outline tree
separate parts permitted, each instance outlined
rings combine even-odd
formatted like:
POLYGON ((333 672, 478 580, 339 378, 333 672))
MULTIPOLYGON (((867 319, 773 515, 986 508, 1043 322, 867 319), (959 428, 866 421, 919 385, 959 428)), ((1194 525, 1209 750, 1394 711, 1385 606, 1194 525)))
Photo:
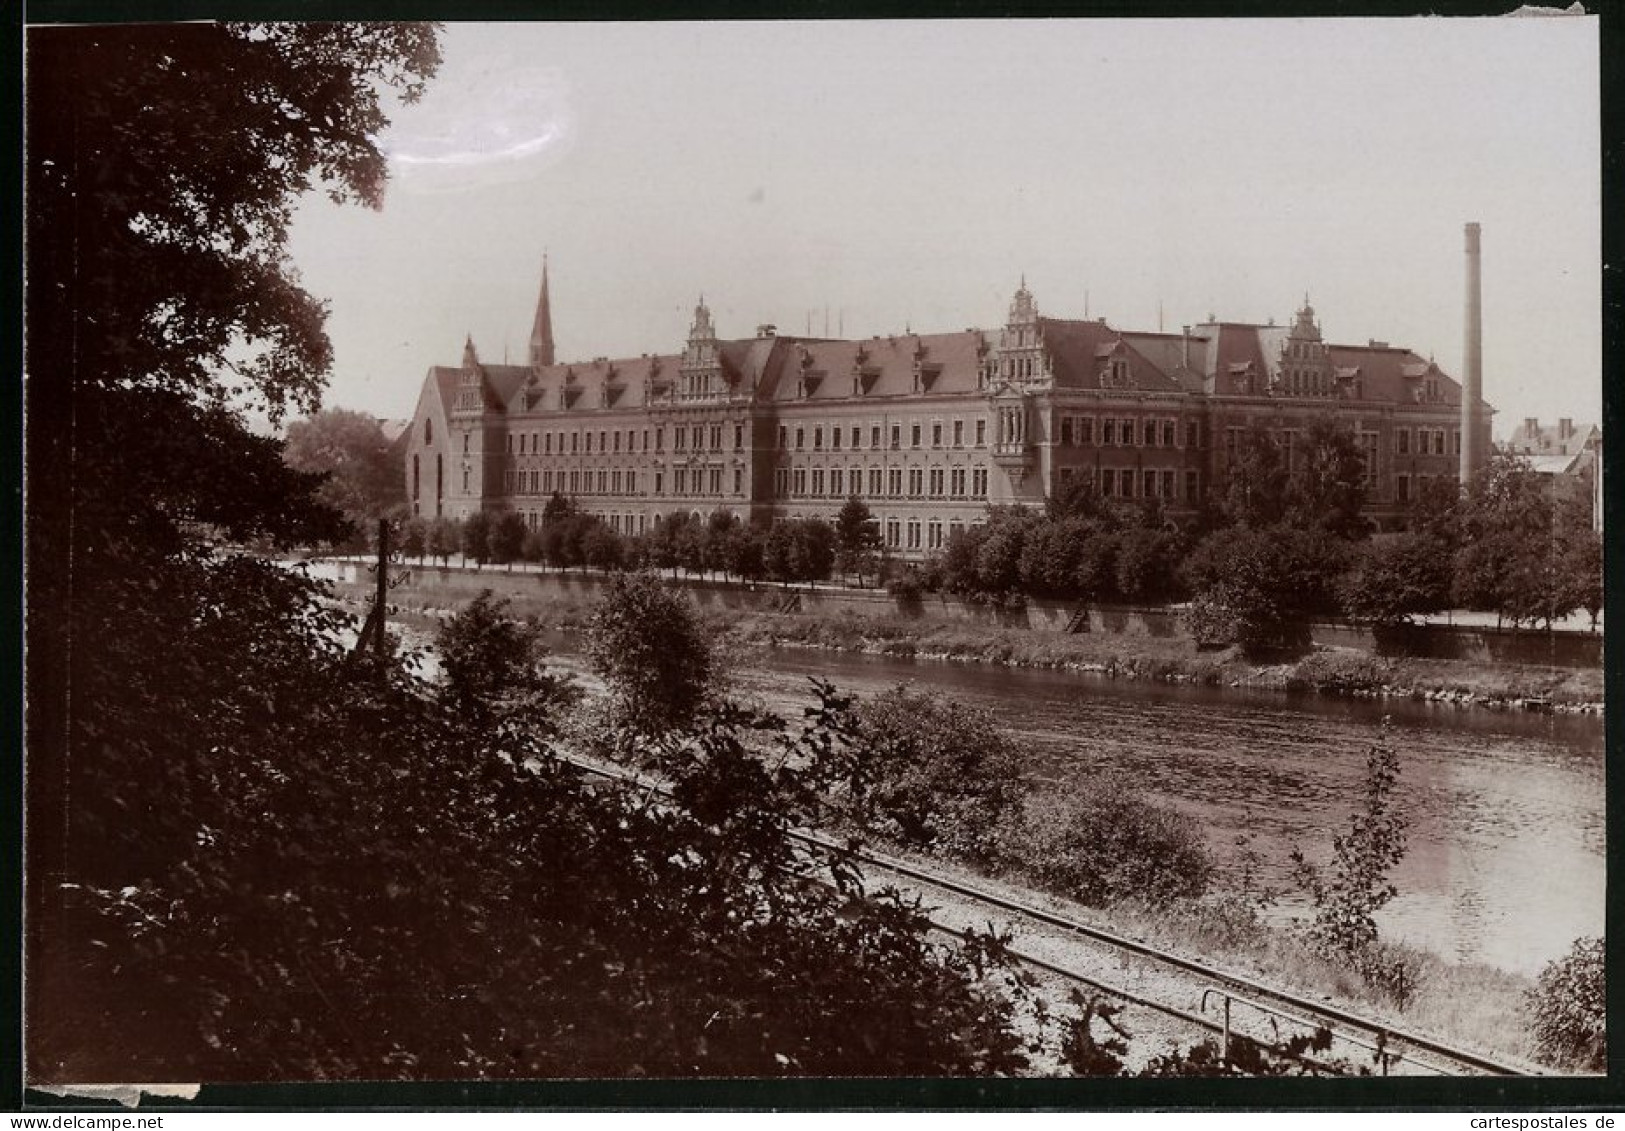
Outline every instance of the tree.
POLYGON ((786 582, 821 580, 828 577, 833 566, 835 555, 835 532, 829 524, 817 519, 795 519, 776 522, 769 531, 763 549, 763 563, 766 574, 775 580, 786 582))
POLYGON ((860 587, 863 581, 863 575, 874 566, 880 542, 879 528, 869 509, 857 495, 848 497, 837 517, 834 529, 835 555, 835 568, 843 575, 856 574, 860 587))
POLYGON ((315 479, 286 467, 278 442, 251 434, 215 377, 228 369, 267 412, 312 411, 329 355, 317 305, 288 273, 282 243, 296 192, 315 185, 376 204, 383 185, 381 98, 413 90, 435 64, 434 31, 421 25, 191 25, 32 29, 28 35, 29 271, 28 1075, 34 1080, 258 1080, 718 1074, 1009 1073, 1025 1064, 1004 1000, 979 984, 970 959, 942 952, 913 908, 865 893, 849 869, 823 868, 836 887, 808 883, 785 831, 816 791, 794 775, 839 742, 830 705, 805 735, 778 736, 779 771, 744 757, 764 732, 721 721, 701 738, 681 798, 668 805, 585 785, 529 727, 472 724, 402 665, 385 662, 360 680, 339 641, 350 618, 330 608, 319 585, 227 545, 261 538, 278 546, 329 537, 342 518, 314 498, 315 479))
POLYGON ((403 555, 421 560, 426 554, 428 542, 428 526, 421 519, 413 518, 400 525, 400 550, 403 555))
MULTIPOLYGON (((319 301, 301 288, 287 261, 286 236, 296 195, 319 186, 335 199, 379 204, 386 166, 374 140, 386 126, 385 99, 415 96, 439 59, 428 25, 192 24, 32 28, 27 35, 28 629, 29 984, 31 1017, 61 1010, 73 1024, 99 1027, 142 1003, 101 1007, 60 987, 87 976, 71 969, 75 931, 116 906, 98 896, 85 906, 64 902, 66 891, 117 892, 141 883, 190 883, 177 864, 196 861, 195 841, 211 817, 210 780, 252 772, 254 749, 275 745, 276 719, 320 715, 309 686, 338 680, 335 618, 321 611, 313 584, 221 546, 226 543, 286 546, 341 538, 343 517, 316 498, 318 478, 286 466, 279 442, 250 432, 242 411, 255 408, 277 423, 291 410, 314 412, 331 358, 319 301)), ((31 1075, 62 1079, 54 1049, 31 1045, 31 1075)))
POLYGON ((1451 554, 1437 537, 1426 530, 1378 537, 1361 547, 1354 561, 1354 567, 1344 578, 1341 596, 1349 617, 1387 629, 1416 617, 1448 609, 1451 592, 1451 554))
POLYGON ((1351 539, 1364 537, 1370 525, 1362 516, 1366 495, 1365 459, 1352 430, 1330 417, 1323 416, 1311 422, 1304 436, 1306 450, 1300 467, 1292 470, 1288 498, 1289 517, 1296 527, 1323 529, 1339 537, 1351 539))
POLYGON ((1348 832, 1333 838, 1333 860, 1327 872, 1309 862, 1301 849, 1295 847, 1291 854, 1295 877, 1314 903, 1315 914, 1307 935, 1321 949, 1351 963, 1371 983, 1386 990, 1402 1005, 1414 988, 1415 977, 1405 961, 1378 948, 1378 928, 1374 915, 1398 894, 1390 875, 1405 855, 1407 818, 1397 808, 1395 793, 1400 765, 1384 726, 1382 737, 1369 748, 1365 767, 1363 807, 1351 819, 1348 832))
POLYGON ((478 567, 492 558, 492 541, 493 519, 488 513, 482 510, 476 510, 463 521, 461 532, 461 551, 466 559, 473 559, 478 567))
POLYGON ((1563 506, 1561 496, 1554 498, 1552 484, 1519 457, 1496 450, 1471 483, 1460 507, 1460 543, 1454 559, 1454 597, 1468 608, 1492 610, 1515 625, 1557 619, 1572 611, 1585 595, 1571 582, 1573 558, 1585 554, 1584 539, 1590 529, 1589 512, 1563 506))
POLYGON ((1154 602, 1166 599, 1176 590, 1175 565, 1177 558, 1177 546, 1174 537, 1163 530, 1137 526, 1122 531, 1116 539, 1115 581, 1117 591, 1125 600, 1133 602, 1154 602))
POLYGON ((594 669, 608 684, 618 719, 635 735, 659 737, 692 724, 712 692, 714 662, 708 636, 686 594, 666 586, 649 574, 615 576, 594 609, 587 629, 587 654, 594 669))
POLYGON ((510 616, 508 599, 496 599, 491 590, 483 590, 474 600, 443 623, 436 634, 436 649, 441 665, 444 699, 454 712, 484 720, 497 716, 518 720, 542 733, 552 733, 556 712, 580 697, 567 678, 550 676, 540 669, 545 650, 541 642, 542 627, 533 621, 520 621, 510 616))
POLYGON ((1256 424, 1243 434, 1219 478, 1217 488, 1222 514, 1229 523, 1254 528, 1270 526, 1285 519, 1288 503, 1289 473, 1280 448, 1268 430, 1256 424))
POLYGON ((439 559, 443 565, 447 564, 451 555, 457 552, 462 544, 462 525, 455 520, 441 516, 431 521, 426 532, 426 549, 430 557, 439 559))
POLYGON ((1069 517, 1058 520, 1046 520, 1034 525, 1024 539, 1019 564, 1020 584, 1026 593, 1044 596, 1071 596, 1076 590, 1078 565, 1086 537, 1087 524, 1085 520, 1069 517))
POLYGON ((496 563, 509 565, 522 557, 524 543, 528 530, 523 515, 512 511, 504 511, 497 515, 489 527, 488 546, 490 558, 496 563))
POLYGON ((607 571, 622 568, 624 552, 621 536, 601 520, 595 519, 586 526, 581 539, 581 553, 584 563, 596 569, 607 571))
POLYGON ((1325 533, 1280 525, 1268 528, 1215 531, 1197 545, 1184 562, 1187 583, 1195 596, 1188 617, 1199 640, 1217 644, 1211 633, 1227 624, 1234 632, 1236 642, 1257 656, 1282 648, 1296 650, 1307 647, 1309 618, 1338 612, 1338 578, 1345 567, 1345 544, 1325 533))
POLYGON ((326 475, 317 496, 342 513, 363 531, 406 501, 402 469, 398 461, 392 458, 390 443, 376 417, 345 409, 329 408, 289 424, 284 441, 284 459, 296 470, 326 475))

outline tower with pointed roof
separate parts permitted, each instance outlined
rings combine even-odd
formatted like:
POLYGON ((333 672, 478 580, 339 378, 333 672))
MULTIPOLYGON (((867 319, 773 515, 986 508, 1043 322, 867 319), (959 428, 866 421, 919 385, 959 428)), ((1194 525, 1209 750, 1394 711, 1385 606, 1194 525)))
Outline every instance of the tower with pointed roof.
POLYGON ((700 400, 716 396, 724 391, 721 367, 720 347, 712 317, 702 294, 696 307, 686 346, 680 366, 680 398, 684 400, 700 400))
POLYGON ((1023 276, 1010 306, 1006 325, 1001 333, 999 348, 999 378, 1020 387, 1047 382, 1052 376, 1042 337, 1042 329, 1036 304, 1023 276))
POLYGON ((1315 317, 1315 311, 1306 292, 1303 305, 1296 313, 1294 321, 1286 337, 1282 342, 1273 384, 1276 392, 1293 397, 1318 397, 1334 395, 1336 388, 1327 346, 1315 317))
POLYGON ((555 347, 551 318, 549 285, 547 257, 544 252, 541 288, 529 344, 529 362, 533 370, 556 364, 555 347))

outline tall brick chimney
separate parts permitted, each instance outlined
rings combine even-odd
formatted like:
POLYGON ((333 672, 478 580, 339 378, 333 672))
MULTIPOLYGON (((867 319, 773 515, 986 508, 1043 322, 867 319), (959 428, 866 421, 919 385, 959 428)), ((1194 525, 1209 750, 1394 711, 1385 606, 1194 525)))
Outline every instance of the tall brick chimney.
POLYGON ((1465 224, 1466 280, 1465 316, 1461 421, 1460 483, 1464 488, 1484 463, 1485 455, 1480 446, 1479 409, 1482 397, 1482 337, 1480 225, 1476 221, 1465 224))

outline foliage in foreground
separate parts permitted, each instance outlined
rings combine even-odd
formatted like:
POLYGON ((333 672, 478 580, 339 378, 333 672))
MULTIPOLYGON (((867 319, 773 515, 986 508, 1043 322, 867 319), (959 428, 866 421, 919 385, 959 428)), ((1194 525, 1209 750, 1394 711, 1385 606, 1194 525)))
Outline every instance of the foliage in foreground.
POLYGON ((1311 898, 1316 912, 1307 930, 1307 939, 1324 953, 1346 960, 1370 984, 1403 1006, 1415 992, 1416 973, 1412 962, 1380 942, 1375 914, 1398 894, 1390 875, 1406 853, 1406 816, 1396 808, 1395 792, 1399 771, 1399 760, 1385 731, 1368 752, 1365 770, 1363 808, 1351 817, 1349 831, 1334 837, 1332 863, 1324 870, 1310 863, 1300 848, 1291 853, 1295 879, 1311 898))
MULTIPOLYGON (((980 990, 970 954, 929 940, 917 911, 891 894, 867 895, 848 866, 824 872, 834 886, 810 881, 822 866, 798 861, 785 834, 815 806, 817 778, 847 749, 845 706, 828 695, 799 732, 759 716, 711 715, 684 740, 676 804, 587 783, 523 727, 471 725, 466 712, 394 669, 357 683, 321 624, 284 632, 287 651, 252 688, 228 679, 204 707, 216 717, 270 696, 277 715, 136 751, 112 735, 110 756, 87 758, 77 811, 106 837, 102 852, 75 868, 59 947, 47 969, 61 995, 35 1050, 42 1072, 86 1078, 329 1079, 612 1075, 1001 1074, 1026 1064, 1003 997, 980 990)), ((290 581, 284 595, 295 608, 311 594, 290 581)), ((171 705, 186 706, 192 686, 171 686, 171 705)), ((514 688, 487 684, 500 701, 514 688)))
POLYGON ((1536 1046, 1543 1057, 1560 1066, 1591 1072, 1601 1072, 1607 1068, 1605 947, 1602 938, 1583 938, 1576 940, 1569 954, 1546 965, 1524 1003, 1532 1019, 1536 1046))
POLYGON ((1215 865, 1195 821, 1153 802, 1120 775, 1092 773, 1066 783, 1037 786, 1027 779, 1025 757, 988 711, 955 702, 940 693, 898 686, 862 704, 858 711, 861 756, 843 786, 843 818, 895 844, 1014 876, 1052 893, 1095 906, 1133 898, 1152 905, 1202 894, 1212 879, 1215 865))
POLYGON ((1067 1019, 1061 1049, 1062 1063, 1079 1076, 1198 1077, 1265 1077, 1341 1075, 1371 1075, 1371 1068, 1323 1056, 1332 1046, 1332 1033, 1326 1027, 1265 1042, 1232 1032, 1227 1046, 1210 1036, 1183 1048, 1175 1048, 1149 1059, 1139 1071, 1130 1073, 1124 1061, 1132 1034, 1119 1019, 1123 1008, 1101 998, 1072 991, 1071 1000, 1081 1012, 1067 1019))
POLYGON ((1202 895, 1214 877, 1215 865, 1197 824, 1187 816, 1152 802, 1118 775, 1099 774, 1029 798, 1019 820, 1005 829, 999 850, 1006 868, 1042 889, 1088 905, 1101 906, 1133 898, 1153 906, 1202 895))
POLYGON ((965 706, 937 693, 915 691, 902 684, 861 705, 860 737, 865 753, 853 791, 862 824, 909 847, 934 850, 977 863, 988 863, 995 858, 999 829, 1018 815, 1026 789, 1019 752, 987 712, 965 706))

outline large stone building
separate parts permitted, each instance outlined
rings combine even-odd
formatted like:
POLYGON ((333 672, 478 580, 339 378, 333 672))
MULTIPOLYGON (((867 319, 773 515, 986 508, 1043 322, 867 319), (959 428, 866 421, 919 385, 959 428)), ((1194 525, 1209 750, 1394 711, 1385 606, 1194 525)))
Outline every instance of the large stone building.
MULTIPOLYGON (((680 353, 560 363, 556 360, 546 266, 526 365, 486 365, 468 340, 460 366, 432 366, 423 385, 404 461, 413 513, 463 517, 477 510, 515 510, 535 525, 550 495, 560 492, 624 533, 642 532, 664 514, 721 510, 761 522, 776 516, 834 516, 849 495, 865 500, 891 549, 905 555, 927 554, 994 505, 1037 505, 1072 482, 1088 480, 1105 496, 1160 499, 1172 522, 1191 515, 1251 425, 1265 426, 1301 461, 1305 430, 1327 414, 1355 433, 1367 459, 1369 517, 1384 529, 1399 526, 1426 480, 1456 476, 1461 450, 1461 386, 1430 360, 1382 342, 1343 346, 1326 341, 1307 298, 1289 326, 1210 322, 1169 334, 1124 330, 1099 320, 1044 317, 1023 280, 1001 328, 843 340, 782 334, 762 325, 751 338, 722 337, 702 297, 680 353)), ((1487 450, 1491 410, 1483 405, 1476 419, 1487 450)))

